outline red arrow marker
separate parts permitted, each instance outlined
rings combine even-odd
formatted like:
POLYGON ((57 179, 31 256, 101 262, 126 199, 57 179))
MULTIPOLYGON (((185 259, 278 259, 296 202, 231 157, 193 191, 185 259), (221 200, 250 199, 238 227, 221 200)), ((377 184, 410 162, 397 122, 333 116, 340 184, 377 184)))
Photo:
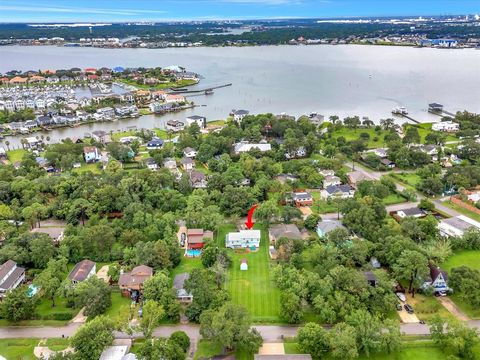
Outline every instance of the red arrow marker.
POLYGON ((248 229, 252 229, 253 225, 254 227, 254 222, 252 220, 253 214, 258 205, 259 204, 254 204, 250 209, 248 213, 247 222, 246 220, 245 224, 248 229))

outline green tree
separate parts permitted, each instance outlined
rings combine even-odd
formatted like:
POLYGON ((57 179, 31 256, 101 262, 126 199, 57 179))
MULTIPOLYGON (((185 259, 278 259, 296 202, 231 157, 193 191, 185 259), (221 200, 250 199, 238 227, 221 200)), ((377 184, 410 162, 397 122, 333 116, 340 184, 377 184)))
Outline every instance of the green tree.
POLYGON ((329 333, 329 341, 331 352, 333 357, 337 359, 346 360, 354 359, 358 357, 358 351, 356 341, 356 333, 355 328, 350 325, 343 323, 339 323, 332 328, 329 333))
POLYGON ((324 329, 321 325, 314 323, 307 323, 305 326, 299 329, 297 338, 298 340, 299 346, 303 353, 306 353, 311 355, 313 359, 321 359, 329 350, 329 344, 328 331, 324 329))
POLYGON ((291 324, 299 323, 303 317, 302 304, 302 299, 296 294, 290 291, 282 293, 280 302, 281 306, 281 310, 280 311, 281 317, 291 324))
POLYGON ((163 306, 159 303, 155 301, 150 300, 145 302, 142 308, 142 317, 140 323, 140 327, 145 338, 150 338, 152 334, 154 329, 160 324, 160 320, 164 317, 165 313, 163 306))
POLYGON ((71 344, 77 353, 80 359, 85 360, 97 360, 100 358, 101 354, 106 347, 112 344, 114 337, 113 335, 114 325, 110 318, 103 316, 99 316, 82 326, 71 339, 71 344))
POLYGON ((445 320, 438 316, 436 316, 433 320, 430 328, 431 336, 434 342, 443 349, 465 359, 476 359, 474 348, 479 344, 480 340, 476 330, 467 326, 467 325, 455 319, 449 320, 445 320))
POLYGON ((417 251, 413 250, 404 250, 401 254, 396 262, 393 266, 393 270, 397 278, 409 281, 409 292, 411 292, 413 298, 415 293, 415 288, 421 285, 421 283, 426 277, 428 273, 428 261, 426 257, 421 253, 417 251))
POLYGON ((229 350, 240 349, 252 354, 257 352, 262 343, 262 338, 257 332, 250 328, 251 325, 249 316, 245 308, 231 303, 227 303, 220 308, 215 310, 211 309, 204 311, 200 317, 200 332, 203 337, 224 348, 229 350))
POLYGON ((17 322, 23 320, 31 319, 35 315, 36 297, 28 297, 26 287, 22 286, 7 293, 7 294, 3 299, 0 305, 0 310, 1 317, 6 319, 12 322, 17 322))
POLYGON ((92 318, 104 313, 111 305, 111 288, 103 280, 96 277, 97 276, 93 276, 88 279, 76 285, 74 289, 75 303, 77 307, 85 307, 84 314, 87 316, 92 318))
POLYGON ((51 238, 45 234, 38 234, 30 241, 29 248, 30 252, 31 260, 36 268, 46 268, 47 264, 50 259, 54 258, 56 250, 51 238))

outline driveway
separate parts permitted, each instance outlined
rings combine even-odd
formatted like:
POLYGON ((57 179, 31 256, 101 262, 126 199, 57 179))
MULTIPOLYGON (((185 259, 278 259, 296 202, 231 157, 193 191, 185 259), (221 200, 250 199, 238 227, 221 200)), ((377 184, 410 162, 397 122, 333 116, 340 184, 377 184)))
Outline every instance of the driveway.
POLYGON ((416 315, 417 314, 409 314, 403 307, 401 311, 397 311, 400 317, 402 323, 405 324, 419 323, 419 321, 420 321, 416 315))
POLYGON ((438 301, 453 315, 459 320, 467 322, 471 320, 464 312, 460 310, 452 300, 447 297, 437 297, 438 301))

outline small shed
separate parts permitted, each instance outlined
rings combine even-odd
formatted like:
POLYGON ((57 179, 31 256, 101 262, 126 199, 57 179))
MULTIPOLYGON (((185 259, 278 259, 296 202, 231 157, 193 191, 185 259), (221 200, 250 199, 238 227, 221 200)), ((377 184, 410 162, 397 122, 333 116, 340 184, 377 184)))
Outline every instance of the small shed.
POLYGON ((246 259, 242 259, 240 263, 240 269, 241 271, 245 271, 248 270, 248 263, 246 259))

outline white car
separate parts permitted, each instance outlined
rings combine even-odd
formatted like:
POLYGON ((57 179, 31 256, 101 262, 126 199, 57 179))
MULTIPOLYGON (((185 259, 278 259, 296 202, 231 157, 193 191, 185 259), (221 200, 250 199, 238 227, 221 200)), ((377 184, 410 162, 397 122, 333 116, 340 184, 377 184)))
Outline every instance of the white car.
POLYGON ((406 297, 404 293, 398 292, 397 291, 396 295, 399 299, 400 301, 404 302, 406 301, 406 297))

